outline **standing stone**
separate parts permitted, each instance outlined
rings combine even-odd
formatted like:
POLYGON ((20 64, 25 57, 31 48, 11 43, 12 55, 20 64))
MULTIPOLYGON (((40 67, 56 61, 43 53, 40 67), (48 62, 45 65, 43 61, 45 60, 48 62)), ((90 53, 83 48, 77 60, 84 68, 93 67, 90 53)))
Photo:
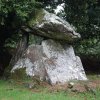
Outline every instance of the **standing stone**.
POLYGON ((29 47, 26 52, 23 56, 15 65, 11 71, 13 73, 17 70, 21 68, 26 68, 26 74, 30 76, 39 76, 40 78, 40 80, 45 80, 49 82, 50 82, 51 85, 59 83, 64 84, 69 81, 72 80, 87 80, 82 64, 80 59, 77 55, 76 57, 72 46, 71 45, 67 45, 66 47, 60 44, 59 42, 51 40, 46 40, 41 42, 43 43, 40 45, 33 45, 29 46, 29 47))
POLYGON ((85 80, 87 79, 85 75, 85 73, 80 59, 77 55, 76 57, 72 46, 68 45, 70 46, 66 46, 65 50, 64 48, 61 44, 51 40, 47 41, 42 42, 43 50, 43 51, 47 57, 48 58, 50 58, 45 60, 45 61, 47 60, 48 62, 45 62, 46 66, 46 70, 52 84, 60 83, 64 83, 69 81, 72 80, 85 80), (49 60, 51 61, 48 61, 49 60))

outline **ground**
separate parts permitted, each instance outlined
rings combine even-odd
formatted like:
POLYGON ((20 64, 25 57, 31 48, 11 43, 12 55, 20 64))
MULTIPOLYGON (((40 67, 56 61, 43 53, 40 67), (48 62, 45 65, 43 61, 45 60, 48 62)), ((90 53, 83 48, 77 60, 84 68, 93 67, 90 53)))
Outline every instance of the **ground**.
POLYGON ((7 81, 2 79, 0 81, 0 100, 34 100, 32 99, 37 100, 100 100, 100 76, 98 75, 90 75, 88 76, 89 80, 89 81, 85 82, 87 81, 83 82, 84 81, 76 82, 74 81, 75 86, 74 84, 73 88, 69 88, 68 85, 69 84, 62 85, 58 85, 52 86, 44 82, 38 83, 38 85, 34 84, 32 83, 34 82, 28 81, 22 81, 24 82, 20 81, 8 80, 7 81))

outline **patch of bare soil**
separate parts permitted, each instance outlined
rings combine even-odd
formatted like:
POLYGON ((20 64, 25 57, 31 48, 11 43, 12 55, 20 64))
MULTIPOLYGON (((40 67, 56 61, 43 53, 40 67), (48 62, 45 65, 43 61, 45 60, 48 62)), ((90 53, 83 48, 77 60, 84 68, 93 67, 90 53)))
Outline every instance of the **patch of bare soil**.
POLYGON ((72 92, 77 92, 81 93, 84 92, 89 91, 93 92, 96 88, 100 88, 100 79, 98 80, 87 81, 77 82, 74 83, 73 81, 74 85, 71 87, 69 87, 69 83, 62 85, 59 84, 55 85, 52 86, 46 83, 42 83, 41 87, 42 85, 46 88, 48 88, 46 89, 50 92, 58 92, 63 90, 66 91, 70 89, 72 92))
POLYGON ((73 92, 79 92, 80 93, 88 91, 93 91, 91 92, 95 91, 96 88, 100 88, 100 79, 96 80, 92 80, 84 81, 73 82, 72 81, 73 85, 71 88, 69 85, 70 82, 66 84, 62 85, 59 84, 55 85, 51 85, 46 82, 41 82, 37 85, 38 84, 29 83, 17 82, 17 84, 22 85, 20 84, 25 85, 26 89, 27 88, 33 92, 41 92, 45 89, 49 92, 51 93, 52 92, 66 91, 69 90, 73 92))

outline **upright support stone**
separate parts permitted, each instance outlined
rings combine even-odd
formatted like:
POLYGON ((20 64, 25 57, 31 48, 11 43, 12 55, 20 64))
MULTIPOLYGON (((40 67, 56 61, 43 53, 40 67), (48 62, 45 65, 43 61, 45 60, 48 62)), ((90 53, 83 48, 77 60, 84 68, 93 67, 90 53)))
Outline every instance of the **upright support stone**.
POLYGON ((63 84, 71 80, 87 80, 82 64, 80 58, 77 56, 75 56, 74 50, 72 46, 71 45, 67 45, 67 48, 63 49, 65 48, 59 43, 52 40, 47 40, 49 41, 43 41, 42 44, 44 54, 47 56, 47 59, 45 59, 45 64, 44 62, 46 70, 51 83, 52 84, 61 83, 63 84))
POLYGON ((82 64, 80 59, 77 55, 76 57, 72 46, 71 45, 67 45, 67 47, 65 48, 58 42, 51 40, 44 40, 41 45, 37 46, 33 45, 28 48, 23 58, 19 60, 13 68, 11 72, 14 73, 15 70, 18 69, 22 68, 26 68, 26 74, 30 76, 35 76, 35 75, 40 77, 40 81, 42 79, 50 82, 51 85, 59 83, 64 84, 69 81, 72 80, 87 80, 82 64))

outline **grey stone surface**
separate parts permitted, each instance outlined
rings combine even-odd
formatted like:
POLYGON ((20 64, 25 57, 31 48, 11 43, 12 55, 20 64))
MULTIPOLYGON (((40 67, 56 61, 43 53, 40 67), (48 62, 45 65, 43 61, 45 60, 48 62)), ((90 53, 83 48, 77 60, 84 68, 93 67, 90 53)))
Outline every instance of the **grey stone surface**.
POLYGON ((54 14, 50 13, 45 10, 41 10, 39 13, 38 15, 37 13, 36 19, 34 22, 33 20, 31 21, 30 22, 31 24, 29 25, 30 29, 26 28, 25 29, 25 30, 30 32, 29 30, 31 29, 31 33, 33 32, 34 34, 42 36, 48 38, 56 40, 60 40, 64 41, 71 42, 74 40, 78 38, 80 38, 80 34, 75 32, 74 28, 66 21, 62 19, 54 14), (31 22, 33 21, 33 23, 31 22))
POLYGON ((50 82, 51 85, 59 83, 64 84, 69 81, 72 80, 87 80, 82 64, 80 59, 77 55, 76 57, 72 46, 71 45, 67 45, 66 47, 63 46, 59 43, 55 41, 51 40, 44 40, 41 45, 33 45, 29 46, 29 47, 26 52, 23 56, 15 65, 11 71, 13 74, 16 69, 25 68, 26 68, 26 74, 30 76, 39 76, 40 78, 40 80, 45 80, 49 82, 50 82))

